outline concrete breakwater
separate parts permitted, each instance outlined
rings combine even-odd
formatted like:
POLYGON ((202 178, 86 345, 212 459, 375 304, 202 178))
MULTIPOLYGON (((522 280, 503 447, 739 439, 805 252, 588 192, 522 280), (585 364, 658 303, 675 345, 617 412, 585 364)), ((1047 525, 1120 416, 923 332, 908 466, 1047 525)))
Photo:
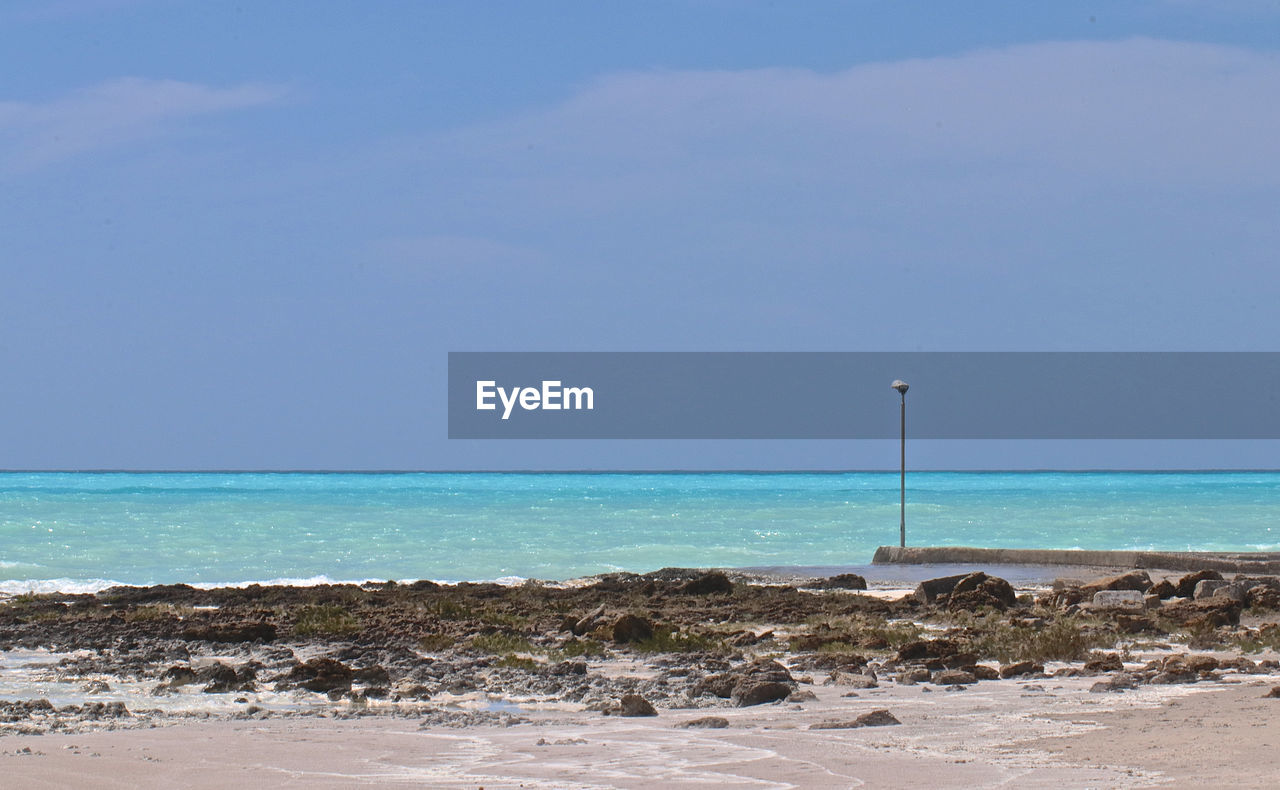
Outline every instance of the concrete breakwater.
POLYGON ((1159 569, 1181 571, 1211 570, 1242 573, 1280 573, 1280 553, 1272 552, 1225 553, 1205 552, 1177 552, 987 548, 955 546, 914 547, 880 546, 873 556, 872 564, 943 564, 1081 566, 1159 569))

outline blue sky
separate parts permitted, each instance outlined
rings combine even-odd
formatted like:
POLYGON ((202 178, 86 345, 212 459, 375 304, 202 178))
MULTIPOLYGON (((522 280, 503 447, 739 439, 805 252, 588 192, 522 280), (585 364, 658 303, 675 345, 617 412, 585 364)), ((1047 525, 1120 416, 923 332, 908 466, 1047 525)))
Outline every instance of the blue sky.
MULTIPOLYGON (((445 354, 454 350, 1276 350, 1280 217, 1280 9, 1267 2, 973 3, 777 3, 707 0, 643 3, 198 3, 175 0, 6 2, 0 18, 0 468, 892 468, 897 449, 877 442, 451 442, 445 438, 445 354)), ((1275 443, 917 443, 912 462, 925 467, 1280 467, 1275 443)))

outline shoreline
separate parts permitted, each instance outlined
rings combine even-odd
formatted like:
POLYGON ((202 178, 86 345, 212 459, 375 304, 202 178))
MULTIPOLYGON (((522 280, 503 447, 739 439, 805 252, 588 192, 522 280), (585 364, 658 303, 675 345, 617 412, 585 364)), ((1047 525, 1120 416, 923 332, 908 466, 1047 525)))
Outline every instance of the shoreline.
MULTIPOLYGON (((1280 682, 1280 578, 1154 574, 1074 567, 1072 578, 1047 579, 1056 569, 1005 567, 893 585, 848 575, 805 575, 814 568, 736 570, 666 569, 648 574, 607 574, 577 585, 400 583, 203 589, 180 585, 117 588, 95 595, 17 596, 0 603, 0 760, 33 786, 82 786, 105 770, 123 786, 226 786, 188 772, 220 768, 265 783, 287 778, 316 786, 428 783, 446 787, 641 787, 651 783, 743 786, 893 785, 899 776, 932 786, 1154 786, 1195 769, 1174 759, 1194 731, 1155 712, 1191 697, 1229 693, 1228 709, 1274 717, 1280 706, 1262 695, 1280 682), (1081 760, 1064 745, 1111 723, 1135 731, 1134 749, 1081 760), (1149 756, 1154 742, 1173 756, 1158 765, 1149 756), (1130 602, 1119 609, 1094 605, 1110 598, 1130 602)), ((1252 754, 1266 744, 1265 726, 1221 748, 1241 760, 1237 782, 1249 786, 1252 754)))

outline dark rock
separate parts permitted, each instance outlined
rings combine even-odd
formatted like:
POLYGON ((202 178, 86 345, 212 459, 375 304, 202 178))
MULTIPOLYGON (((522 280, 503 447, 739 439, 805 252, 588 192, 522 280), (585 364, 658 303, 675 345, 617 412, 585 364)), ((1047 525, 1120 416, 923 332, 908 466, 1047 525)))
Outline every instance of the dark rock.
POLYGON ((1200 581, 1209 580, 1222 580, 1222 576, 1219 572, 1212 570, 1202 570, 1184 576, 1177 582, 1174 595, 1177 597, 1190 598, 1194 596, 1195 588, 1200 581))
POLYGON ((834 589, 857 590, 867 590, 867 584, 865 578, 857 574, 847 573, 825 578, 815 579, 804 586, 815 589, 830 590, 834 589))
POLYGON ((197 674, 191 667, 175 665, 169 668, 162 673, 161 678, 168 686, 175 688, 197 682, 197 674))
POLYGON ((746 681, 735 687, 731 698, 736 706, 743 707, 757 705, 786 699, 791 693, 793 687, 787 683, 772 681, 746 681))
POLYGON ((1156 595, 1162 600, 1177 596, 1177 586, 1169 580, 1165 579, 1154 584, 1147 592, 1156 595))
POLYGON ((947 639, 937 639, 933 640, 922 640, 904 644, 899 649, 895 660, 899 662, 908 661, 915 661, 928 658, 942 658, 960 653, 961 648, 957 643, 947 639))
POLYGON ((387 669, 381 666, 372 666, 356 670, 353 674, 353 681, 358 682, 367 686, 385 686, 391 682, 390 674, 387 669))
POLYGON ((1276 686, 1271 689, 1268 693, 1264 695, 1264 698, 1280 698, 1280 686, 1276 686))
POLYGON ((971 673, 978 680, 995 680, 1000 678, 999 671, 994 668, 978 664, 980 665, 971 665, 963 667, 962 669, 971 673))
POLYGON ((1153 586, 1151 578, 1145 570, 1135 570, 1122 574, 1102 579, 1082 585, 1080 589, 1090 599, 1094 593, 1101 591, 1108 591, 1127 590, 1143 592, 1153 586))
POLYGON ((648 620, 633 614, 624 614, 615 621, 612 627, 612 635, 613 641, 620 644, 627 643, 641 642, 652 638, 654 634, 653 626, 648 620))
POLYGON ((331 658, 318 658, 301 664, 296 664, 282 681, 285 688, 301 688, 315 692, 324 693, 335 691, 342 693, 349 692, 355 672, 349 667, 331 658))
POLYGON ((918 584, 912 596, 921 603, 930 604, 935 603, 940 595, 949 595, 959 581, 972 574, 963 574, 953 576, 941 577, 923 581, 918 584))
POLYGON ((561 661, 547 669, 548 674, 555 676, 581 676, 587 674, 587 664, 583 661, 561 661))
POLYGON ((657 712, 651 703, 641 696, 636 694, 628 694, 621 697, 619 715, 625 717, 639 717, 658 716, 657 712))
POLYGON ((844 721, 833 721, 821 722, 811 725, 809 729, 845 729, 878 726, 888 726, 901 725, 900 721, 887 710, 881 709, 862 714, 852 720, 844 721))
POLYGON ((711 571, 700 575, 684 583, 677 588, 677 592, 689 595, 705 595, 721 593, 731 593, 734 588, 733 584, 723 572, 711 571))
POLYGON ((932 675, 932 682, 936 685, 965 685, 977 682, 977 678, 972 673, 964 670, 954 669, 948 670, 940 670, 932 675))
POLYGON ((1216 670, 1220 668, 1220 663, 1218 659, 1210 655, 1199 654, 1187 656, 1184 661, 1186 667, 1189 671, 1202 674, 1216 670))
POLYGON ((1093 673, 1100 673, 1114 671, 1118 671, 1123 669, 1123 662, 1117 654, 1113 653, 1109 653, 1104 655, 1092 658, 1085 663, 1083 668, 1086 672, 1093 673))
POLYGON ((1040 674, 1044 672, 1044 665, 1029 661, 1023 661, 1002 666, 999 671, 1000 678, 1009 678, 1034 674, 1040 674))
POLYGON ((877 688, 878 684, 875 677, 859 673, 850 673, 835 671, 826 681, 825 685, 838 685, 847 686, 860 689, 866 689, 877 688))
POLYGON ((1255 585, 1248 589, 1246 597, 1247 605, 1253 608, 1271 610, 1280 609, 1280 592, 1267 585, 1255 585))
POLYGON ((225 664, 217 662, 211 665, 200 669, 196 674, 198 680, 207 683, 203 690, 206 693, 223 693, 240 690, 240 681, 235 670, 225 664))
POLYGON ((714 716, 708 716, 690 720, 677 724, 676 727, 687 728, 727 728, 729 724, 728 720, 722 717, 714 716))
POLYGON ((579 636, 590 633, 603 623, 603 617, 606 605, 601 603, 599 606, 583 617, 577 620, 571 628, 573 634, 579 636))
POLYGON ((1225 625, 1238 625, 1243 604, 1230 598, 1218 596, 1199 600, 1174 601, 1161 608, 1161 615, 1180 625, 1196 628, 1215 628, 1225 625))
POLYGON ((220 643, 269 642, 276 640, 276 627, 271 623, 244 623, 232 625, 217 625, 193 628, 185 630, 181 633, 181 638, 188 641, 204 641, 220 643))
POLYGON ((1134 688, 1137 686, 1137 681, 1132 675, 1122 672, 1118 672, 1096 683, 1090 688, 1090 692, 1097 693, 1116 692, 1134 688))
POLYGON ((1016 604, 1016 593, 1013 588, 1006 580, 979 572, 975 572, 964 577, 955 584, 948 596, 947 609, 954 611, 963 610, 970 611, 985 607, 990 607, 1003 611, 1016 604))

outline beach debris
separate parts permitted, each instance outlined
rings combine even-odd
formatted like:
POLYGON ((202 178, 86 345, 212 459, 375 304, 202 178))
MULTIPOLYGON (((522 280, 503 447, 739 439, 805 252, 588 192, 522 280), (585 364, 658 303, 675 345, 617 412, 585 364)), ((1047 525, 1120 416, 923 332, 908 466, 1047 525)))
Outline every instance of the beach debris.
POLYGON ((815 578, 801 586, 813 589, 826 590, 842 589, 847 590, 867 590, 867 584, 865 578, 857 574, 851 573, 844 573, 825 578, 815 578))
POLYGON ((613 641, 619 644, 640 642, 650 639, 654 636, 653 624, 646 619, 633 614, 624 614, 613 623, 611 632, 613 641))
POLYGON ((728 720, 722 717, 716 716, 707 716, 685 721, 674 726, 681 728, 703 728, 714 729, 727 728, 729 724, 728 720))
POLYGON ((900 721, 887 710, 880 709, 859 715, 855 719, 843 721, 826 721, 813 724, 808 728, 814 730, 833 729, 848 729, 866 727, 902 725, 900 721))
POLYGON ((625 717, 641 717, 658 716, 657 711, 649 701, 637 694, 627 694, 620 699, 618 711, 618 715, 625 717))
POLYGON ((1144 592, 1154 585, 1148 573, 1144 570, 1134 570, 1125 573, 1091 582, 1080 586, 1082 592, 1089 597, 1100 591, 1136 591, 1140 593, 1144 592))

